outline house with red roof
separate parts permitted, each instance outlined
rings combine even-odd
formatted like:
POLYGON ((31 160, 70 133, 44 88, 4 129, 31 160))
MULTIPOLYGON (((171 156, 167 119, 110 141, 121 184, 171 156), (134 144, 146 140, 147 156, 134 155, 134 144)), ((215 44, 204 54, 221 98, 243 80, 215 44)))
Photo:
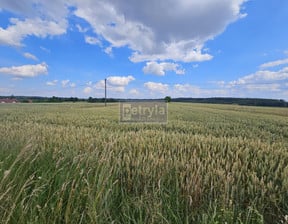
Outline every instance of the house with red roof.
POLYGON ((17 99, 3 98, 4 99, 0 99, 0 103, 18 103, 17 99))

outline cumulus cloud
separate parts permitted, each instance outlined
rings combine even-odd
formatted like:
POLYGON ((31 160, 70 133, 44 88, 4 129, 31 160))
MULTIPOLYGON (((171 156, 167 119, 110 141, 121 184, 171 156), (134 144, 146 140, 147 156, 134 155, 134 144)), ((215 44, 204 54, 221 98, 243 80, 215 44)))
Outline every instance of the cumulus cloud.
POLYGON ((0 0, 0 8, 4 9, 13 13, 17 18, 11 18, 8 27, 4 29, 0 27, 0 45, 23 46, 22 42, 26 37, 31 36, 35 36, 40 38, 44 38, 49 36, 60 35, 65 34, 68 27, 68 23, 67 18, 69 11, 68 7, 71 6, 71 1, 58 0, 44 1, 35 0, 18 2, 7 0, 0 0))
POLYGON ((273 92, 277 92, 281 91, 280 86, 281 88, 281 85, 277 83, 265 83, 263 84, 249 84, 245 86, 245 89, 249 91, 258 91, 273 92))
POLYGON ((20 66, 4 67, 0 67, 0 73, 8 75, 12 75, 12 76, 21 78, 30 77, 34 77, 48 73, 48 66, 47 64, 43 62, 44 63, 33 65, 24 65, 20 66))
POLYGON ((191 93, 189 94, 193 95, 191 94, 196 95, 194 94, 198 95, 201 91, 199 87, 198 86, 194 86, 190 84, 175 84, 174 87, 174 91, 181 93, 191 93))
POLYGON ((105 47, 104 52, 110 56, 113 56, 113 50, 112 46, 110 46, 106 48, 105 47))
POLYGON ((175 63, 161 62, 163 63, 151 62, 147 62, 145 67, 143 68, 143 72, 146 74, 153 74, 161 76, 164 76, 167 70, 168 71, 174 71, 175 73, 180 75, 185 73, 185 71, 184 70, 179 68, 181 66, 175 63))
POLYGON ((265 63, 261 65, 260 66, 261 69, 272 67, 275 67, 281 65, 288 64, 288 58, 280 60, 278 60, 270 62, 265 63))
POLYGON ((5 9, 14 13, 20 15, 33 18, 40 17, 44 18, 48 20, 53 20, 58 21, 62 19, 67 15, 68 11, 68 6, 73 2, 69 0, 56 0, 44 1, 34 0, 17 2, 9 0, 1 0, 0 4, 0 8, 5 9))
MULTIPOLYGON (((112 52, 112 48, 125 47, 129 47, 132 51, 130 60, 134 62, 149 61, 165 61, 169 60, 186 62, 211 60, 212 56, 203 50, 205 43, 223 32, 229 24, 245 16, 241 11, 241 7, 246 0, 204 0, 200 1, 192 0, 157 0, 136 1, 134 0, 99 0, 95 1, 91 0, 62 0, 40 1, 37 0, 25 1, 18 4, 10 0, 1 0, 0 7, 21 16, 24 20, 15 19, 11 19, 10 24, 6 29, 0 28, 0 44, 17 46, 21 46, 24 38, 31 35, 43 38, 49 36, 60 35, 66 32, 69 24, 67 20, 71 14, 79 17, 89 23, 94 33, 102 38, 109 43, 109 47, 105 46, 105 52, 112 52)), ((99 44, 97 40, 86 36, 86 42, 99 44)), ((86 31, 78 24, 75 25, 80 33, 86 31)))
POLYGON ((259 83, 263 83, 279 81, 288 79, 288 66, 277 71, 272 71, 266 70, 262 71, 262 70, 256 72, 256 73, 245 76, 242 77, 236 80, 229 82, 229 85, 233 86, 238 85, 243 85, 259 83))
POLYGON ((89 82, 86 82, 87 87, 88 86, 92 86, 93 82, 91 81, 87 81, 89 82))
POLYGON ((22 41, 25 37, 30 36, 32 35, 37 37, 44 38, 48 36, 59 35, 64 34, 66 31, 67 26, 66 21, 58 21, 60 22, 54 21, 44 20, 40 18, 20 20, 16 18, 13 18, 9 20, 12 25, 11 25, 4 29, 0 27, 0 45, 22 46, 22 41))
POLYGON ((98 38, 89 36, 85 36, 85 42, 92 45, 97 45, 101 46, 101 42, 98 38))
POLYGON ((76 25, 77 30, 81 33, 85 33, 90 29, 86 28, 83 28, 81 25, 77 24, 76 25))
POLYGON ((109 89, 107 90, 110 90, 114 92, 118 92, 121 93, 125 92, 125 86, 111 86, 107 88, 109 89))
POLYGON ((11 89, 7 88, 4 88, 0 87, 0 93, 2 94, 6 94, 12 92, 11 89))
POLYGON ((69 81, 71 80, 66 79, 68 80, 63 80, 62 79, 61 84, 63 88, 69 87, 73 88, 76 87, 76 84, 72 82, 69 81))
POLYGON ((129 92, 129 94, 133 95, 134 96, 139 95, 140 91, 139 93, 139 90, 135 89, 131 89, 129 92))
POLYGON ((149 90, 153 92, 155 92, 166 93, 168 91, 169 87, 169 85, 167 84, 152 82, 146 82, 145 84, 144 82, 144 87, 145 87, 149 90))
MULTIPOLYGON (((125 87, 127 86, 123 85, 124 86, 118 85, 112 85, 108 83, 107 82, 106 87, 109 90, 107 91, 118 92, 125 92, 125 87)), ((99 89, 104 90, 105 86, 105 81, 103 80, 99 81, 93 86, 97 89, 99 89)))
POLYGON ((83 91, 84 94, 90 94, 91 93, 93 89, 89 86, 87 87, 85 87, 83 91))
POLYGON ((192 62, 198 62, 211 60, 213 57, 212 55, 205 53, 202 52, 202 49, 203 45, 198 45, 190 44, 195 48, 189 47, 187 46, 186 42, 182 41, 178 43, 172 43, 168 46, 163 49, 166 52, 160 53, 149 54, 139 53, 139 51, 135 51, 130 58, 131 61, 136 63, 138 62, 156 60, 162 61, 169 60, 187 62, 185 63, 192 62))
MULTIPOLYGON (((180 84, 176 84, 172 86, 166 85, 168 84, 149 82, 145 83, 144 86, 152 93, 157 93, 168 94, 174 97, 213 97, 218 96, 225 97, 229 96, 240 97, 260 97, 279 98, 283 98, 283 97, 287 91, 288 82, 288 67, 283 67, 272 71, 268 70, 260 70, 248 75, 245 75, 235 80, 229 81, 216 81, 207 83, 206 87, 201 86, 193 85, 189 83, 180 84)), ((280 63, 275 63, 277 67, 280 63)))
MULTIPOLYGON (((222 81, 214 82, 217 86, 221 88, 230 92, 230 94, 235 94, 235 96, 240 96, 244 97, 251 96, 248 94, 253 94, 253 97, 257 96, 261 97, 269 95, 269 98, 273 97, 276 98, 280 97, 280 98, 284 96, 283 92, 287 91, 287 87, 285 84, 288 80, 288 67, 282 67, 277 70, 273 69, 273 71, 269 70, 260 70, 248 75, 243 76, 235 80, 229 81, 228 82, 222 81)), ((264 64, 259 67, 261 68, 271 68, 277 66, 286 64, 285 60, 276 60, 278 61, 269 62, 264 64)))
POLYGON ((68 80, 62 80, 61 83, 62 87, 67 87, 70 81, 71 80, 66 79, 68 80))
POLYGON ((28 52, 26 52, 22 55, 26 58, 31 59, 37 61, 38 61, 38 58, 34 55, 28 52))
POLYGON ((75 88, 76 86, 76 84, 75 83, 70 83, 69 85, 71 88, 75 88))
POLYGON ((104 89, 105 87, 105 81, 103 80, 101 80, 97 82, 94 86, 94 88, 99 89, 104 89))
POLYGON ((50 86, 54 86, 57 85, 58 81, 59 80, 52 80, 54 81, 50 81, 46 82, 46 85, 50 86))
MULTIPOLYGON (((125 92, 125 87, 132 81, 136 79, 132 76, 130 75, 128 76, 109 76, 107 79, 107 81, 106 86, 109 91, 118 92, 125 92)), ((93 86, 97 89, 104 89, 105 87, 105 82, 104 80, 100 80, 93 86)))
POLYGON ((118 86, 126 86, 132 81, 136 79, 132 76, 130 75, 128 76, 111 76, 107 78, 107 80, 108 84, 118 86))
POLYGON ((244 16, 241 12, 241 6, 246 0, 205 0, 201 1, 181 0, 177 1, 167 0, 161 0, 157 1, 151 0, 144 1, 120 0, 116 1, 110 0, 100 0, 96 2, 91 0, 85 1, 77 1, 76 6, 75 14, 90 23, 96 33, 100 35, 114 47, 118 47, 127 46, 134 51, 130 59, 135 62, 144 61, 166 60, 168 59, 187 62, 209 60, 213 57, 207 53, 203 53, 202 49, 206 41, 212 39, 217 35, 224 31, 229 24, 244 16))
POLYGON ((222 96, 227 96, 229 95, 227 89, 223 89, 219 88, 212 89, 207 88, 207 89, 199 87, 199 86, 192 85, 188 83, 184 83, 186 84, 175 84, 173 87, 172 92, 174 96, 179 97, 203 97, 222 96))

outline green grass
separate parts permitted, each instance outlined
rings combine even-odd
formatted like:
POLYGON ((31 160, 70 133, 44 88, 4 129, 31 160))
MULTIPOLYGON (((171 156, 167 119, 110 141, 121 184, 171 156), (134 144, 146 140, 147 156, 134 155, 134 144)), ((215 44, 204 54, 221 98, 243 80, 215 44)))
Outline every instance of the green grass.
POLYGON ((70 104, 32 104, 0 105, 0 223, 7 223, 182 223, 285 223, 288 213, 288 110, 284 108, 247 107, 234 105, 218 105, 169 103, 169 120, 167 125, 153 124, 120 124, 118 117, 119 104, 110 104, 105 108, 102 104, 72 103, 70 104))

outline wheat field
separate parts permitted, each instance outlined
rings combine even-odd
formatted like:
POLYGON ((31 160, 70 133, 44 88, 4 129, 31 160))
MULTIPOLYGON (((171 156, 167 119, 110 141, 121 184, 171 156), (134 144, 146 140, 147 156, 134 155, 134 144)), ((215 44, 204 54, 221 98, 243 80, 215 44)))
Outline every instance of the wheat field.
POLYGON ((288 108, 249 107, 234 105, 226 105, 169 103, 169 118, 167 124, 119 124, 119 106, 116 102, 105 107, 101 104, 77 103, 57 104, 10 104, 0 105, 0 223, 158 223, 254 223, 288 223, 288 108))

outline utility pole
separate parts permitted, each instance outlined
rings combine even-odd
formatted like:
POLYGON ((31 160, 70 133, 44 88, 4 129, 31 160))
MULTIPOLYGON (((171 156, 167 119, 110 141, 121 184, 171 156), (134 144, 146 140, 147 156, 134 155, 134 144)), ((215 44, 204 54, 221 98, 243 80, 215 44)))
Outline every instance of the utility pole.
POLYGON ((107 79, 105 77, 105 106, 106 108, 107 100, 107 87, 106 82, 107 84, 107 79))

